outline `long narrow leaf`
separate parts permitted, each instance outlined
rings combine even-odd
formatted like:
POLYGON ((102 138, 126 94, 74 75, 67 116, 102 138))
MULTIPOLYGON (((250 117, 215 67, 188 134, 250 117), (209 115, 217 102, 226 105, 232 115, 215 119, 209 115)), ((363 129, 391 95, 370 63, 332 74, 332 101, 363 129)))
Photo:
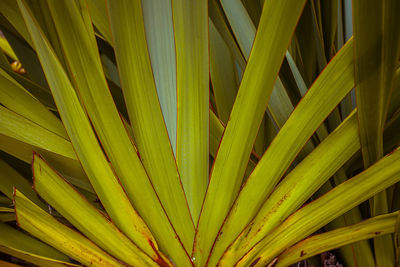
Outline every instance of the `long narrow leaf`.
POLYGON ((211 175, 210 182, 199 220, 194 250, 195 264, 200 266, 204 264, 209 251, 220 227, 239 189, 256 136, 258 127, 261 123, 276 78, 285 52, 285 48, 289 43, 291 35, 304 5, 305 1, 284 1, 274 2, 270 1, 264 6, 258 31, 242 82, 226 129, 216 157, 211 175))
POLYGON ((378 236, 388 234, 394 232, 396 220, 398 216, 399 212, 388 214, 380 215, 354 225, 336 229, 328 232, 312 236, 296 244, 288 249, 279 256, 276 267, 282 267, 290 265, 323 252, 332 250, 342 246, 362 240, 369 239, 378 236))
POLYGON ((0 222, 0 246, 27 252, 33 254, 66 262, 70 262, 67 256, 50 246, 36 239, 31 236, 16 229, 4 223, 0 222))
POLYGON ((238 79, 235 66, 234 59, 228 47, 213 23, 211 19, 209 21, 210 47, 210 74, 216 105, 218 116, 222 122, 227 123, 234 103, 238 87, 238 79))
MULTIPOLYGON (((383 131, 390 102, 390 98, 393 85, 395 70, 400 51, 400 31, 398 26, 400 23, 400 17, 397 15, 400 11, 400 3, 395 0, 382 1, 384 2, 368 1, 353 1, 354 15, 355 71, 355 78, 357 83, 356 92, 356 96, 360 129, 360 138, 364 165, 365 169, 378 160, 383 156, 383 131)), ((394 253, 392 243, 392 238, 389 236, 379 237, 374 239, 374 246, 377 266, 393 266, 394 253)), ((384 191, 373 198, 371 209, 371 214, 375 216, 389 211, 386 192, 384 191)))
MULTIPOLYGON (((110 16, 111 26, 118 67, 127 108, 138 149, 142 161, 167 214, 186 250, 191 252, 194 235, 194 227, 178 172, 159 103, 151 68, 150 60, 148 55, 140 1, 117 0, 119 1, 108 1, 108 8, 110 16)), ((171 250, 176 256, 175 261, 179 260, 188 264, 186 257, 171 250)))
POLYGON ((357 125, 356 114, 354 113, 344 122, 300 163, 294 170, 290 172, 273 192, 261 208, 253 220, 246 227, 240 234, 241 228, 237 228, 243 224, 239 224, 232 220, 228 220, 224 225, 220 231, 221 233, 214 246, 210 260, 211 265, 215 264, 227 247, 239 233, 240 235, 224 254, 224 264, 233 264, 267 234, 299 207, 347 161, 357 152, 360 147, 358 143, 358 129, 357 125))
POLYGON ((106 3, 103 1, 89 0, 86 1, 94 26, 95 25, 97 29, 106 41, 110 44, 112 44, 112 40, 109 22, 107 16, 107 12, 106 3))
POLYGON ((176 58, 176 49, 174 37, 174 31, 172 11, 172 4, 171 0, 157 1, 159 0, 143 0, 142 3, 144 24, 145 28, 149 54, 158 96, 164 119, 168 132, 171 145, 176 156, 177 126, 177 82, 176 77, 177 73, 176 58))
POLYGON ((325 69, 293 112, 272 143, 244 185, 225 222, 226 223, 234 223, 238 229, 243 229, 257 213, 266 198, 271 192, 281 177, 304 145, 318 127, 332 110, 351 89, 354 83, 353 77, 352 52, 352 41, 349 41, 345 47, 341 50, 325 69))
MULTIPOLYGON (((69 62, 73 71, 80 74, 75 80, 92 121, 104 148, 128 196, 148 225, 164 249, 171 255, 175 255, 174 259, 185 259, 185 254, 168 219, 147 175, 136 153, 135 148, 122 122, 109 91, 102 71, 99 57, 92 48, 95 42, 93 29, 83 20, 79 19, 80 15, 76 6, 70 1, 52 1, 50 6, 69 62), (86 62, 92 62, 92 68, 87 69, 86 62), (76 51, 80 51, 81 57, 77 58, 75 55, 76 51), (64 14, 65 10, 69 10, 70 18, 64 14), (98 106, 104 107, 99 111, 98 106), (75 41, 70 41, 73 36, 75 41)), ((127 224, 122 231, 132 231, 131 226, 127 224)), ((147 243, 138 245, 143 248, 151 249, 147 243)), ((154 240, 151 241, 157 246, 154 240)))
POLYGON ((397 15, 400 11, 400 4, 397 0, 389 1, 382 2, 370 1, 354 1, 354 26, 355 68, 355 72, 358 114, 359 118, 361 139, 364 164, 366 168, 372 164, 383 156, 383 140, 382 136, 392 90, 396 65, 400 51, 400 30, 398 26, 400 23, 400 19, 397 15))
POLYGON ((32 201, 37 205, 42 208, 47 208, 40 200, 37 195, 32 189, 32 184, 14 169, 1 159, 0 160, 0 192, 4 193, 11 200, 13 196, 13 189, 14 187, 21 191, 25 195, 32 201))
MULTIPOLYGON (((86 265, 103 266, 124 266, 107 254, 89 240, 82 235, 59 222, 50 215, 36 206, 22 194, 17 189, 14 198, 14 202, 16 206, 17 221, 19 226, 33 235, 82 263, 86 265)), ((142 252, 139 252, 131 254, 127 257, 122 259, 129 264, 141 266, 157 266, 153 261, 142 252)))
MULTIPOLYGON (((127 189, 129 195, 133 200, 133 204, 138 205, 142 213, 148 213, 149 204, 138 200, 137 192, 146 189, 147 192, 141 193, 142 197, 152 197, 156 203, 157 198, 140 161, 136 154, 132 143, 125 129, 108 88, 101 66, 100 59, 96 49, 92 49, 95 45, 94 33, 92 27, 81 16, 88 15, 71 1, 49 1, 49 5, 69 64, 72 72, 81 74, 75 76, 75 82, 82 98, 95 129, 110 160, 115 169, 118 176, 127 189), (134 181, 140 178, 143 186, 135 185, 134 181), (86 68, 87 62, 92 62, 92 68, 86 68), (80 57, 75 57, 76 51, 80 51, 80 57), (134 166, 136 173, 131 172, 134 166), (64 15, 68 11, 68 16, 64 15), (99 106, 104 107, 99 110, 99 106), (79 13, 80 9, 83 15, 79 13)), ((133 228, 127 223, 123 226, 120 225, 121 229, 145 251, 149 253, 153 250, 146 240, 152 234, 148 235, 144 240, 139 240, 133 228)), ((151 209, 157 208, 155 212, 162 213, 162 209, 160 205, 155 203, 151 209)), ((157 247, 155 239, 151 238, 151 242, 157 247)), ((153 230, 155 226, 154 218, 152 218, 153 230)), ((163 217, 165 224, 169 224, 163 217)))
POLYGON ((65 261, 57 260, 47 257, 28 252, 21 250, 4 246, 0 245, 0 252, 2 252, 17 258, 36 265, 38 266, 45 267, 79 267, 80 265, 69 263, 71 262, 65 261))
POLYGON ((352 50, 352 43, 350 40, 345 47, 341 50, 325 69, 293 112, 272 143, 248 179, 233 207, 231 213, 226 221, 231 221, 236 223, 238 228, 243 228, 254 216, 261 206, 265 198, 269 195, 276 184, 304 145, 313 133, 333 109, 351 89, 354 83, 353 77, 352 50))
POLYGON ((29 28, 30 33, 36 47, 40 59, 57 104, 66 129, 70 136, 76 152, 94 188, 106 210, 115 223, 135 241, 139 241, 139 245, 145 246, 148 239, 152 240, 152 236, 144 236, 134 227, 136 222, 140 222, 139 216, 133 208, 123 189, 105 157, 100 147, 89 122, 82 107, 79 102, 77 96, 60 64, 39 29, 29 10, 23 1, 19 1, 18 3, 29 28))
MULTIPOLYGON (((43 198, 62 215, 87 237, 102 248, 111 254, 125 261, 133 255, 142 253, 129 239, 120 232, 118 228, 93 206, 91 205, 61 177, 53 170, 38 156, 34 155, 33 163, 34 187, 43 198)), ((147 242, 150 248, 145 247, 145 251, 154 261, 166 264, 162 254, 157 250, 152 240, 148 238, 147 242)), ((131 222, 143 236, 147 236, 151 235, 141 219, 137 218, 140 222, 131 222)))
POLYGON ((16 139, 6 135, 0 134, 0 150, 5 152, 26 163, 30 164, 32 160, 32 152, 34 151, 40 154, 57 170, 64 175, 65 175, 68 180, 75 185, 89 192, 94 192, 92 187, 80 163, 77 159, 73 159, 51 152, 37 146, 24 142, 20 141, 16 139))
POLYGON ((193 221, 197 223, 207 186, 208 182, 209 144, 208 140, 209 130, 209 66, 208 43, 208 23, 207 0, 172 0, 177 63, 177 97, 178 101, 177 136, 177 149, 176 158, 178 168, 184 189, 186 194, 189 207, 192 214, 193 221))
POLYGON ((6 72, 2 69, 0 69, 0 103, 9 109, 26 118, 38 124, 48 130, 53 132, 58 135, 68 140, 68 137, 62 124, 60 120, 53 114, 42 104, 29 93, 16 81, 6 72))
POLYGON ((245 58, 249 58, 253 43, 255 37, 256 29, 241 0, 222 0, 221 3, 228 20, 237 39, 239 45, 245 58))
POLYGON ((281 224, 249 251, 239 262, 237 266, 245 266, 252 262, 257 261, 254 266, 264 266, 261 264, 267 264, 287 248, 297 242, 314 232, 336 217, 337 217, 400 180, 400 149, 398 149, 391 154, 385 157, 365 171, 358 175, 337 186, 329 192, 311 203, 305 206, 290 216, 281 224))
POLYGON ((70 142, 64 138, 56 134, 21 116, 8 109, 3 106, 0 106, 0 133, 29 144, 39 147, 43 149, 68 158, 76 160, 76 155, 70 142))

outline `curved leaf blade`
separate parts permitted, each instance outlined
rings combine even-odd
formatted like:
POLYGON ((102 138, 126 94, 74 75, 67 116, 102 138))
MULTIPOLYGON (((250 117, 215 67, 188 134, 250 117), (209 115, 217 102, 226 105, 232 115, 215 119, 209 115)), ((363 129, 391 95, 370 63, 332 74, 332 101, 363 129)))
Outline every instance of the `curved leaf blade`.
POLYGON ((280 255, 279 255, 276 267, 282 267, 290 265, 326 251, 333 250, 342 246, 363 240, 372 238, 378 236, 389 234, 394 232, 396 220, 399 212, 395 212, 393 213, 377 216, 356 224, 336 229, 325 233, 314 235, 300 242, 286 250, 280 255))
POLYGON ((215 244, 209 262, 212 266, 224 253, 224 264, 232 265, 238 260, 259 241, 282 222, 308 199, 346 162, 360 149, 356 114, 354 113, 333 132, 289 173, 274 190, 250 223, 245 227, 243 231, 238 227, 243 225, 232 220, 227 220, 220 231, 222 232, 215 244), (226 250, 227 246, 236 238, 232 245, 226 250))
MULTIPOLYGON (((123 265, 103 251, 82 235, 59 222, 50 215, 36 206, 16 189, 14 197, 14 201, 16 209, 17 218, 17 222, 20 227, 40 239, 82 263, 86 265, 109 266, 123 266, 123 265)), ((128 261, 127 263, 135 265, 143 265, 156 266, 156 264, 151 262, 151 259, 143 253, 131 254, 129 258, 123 258, 128 261)))
POLYGON ((7 224, 0 222, 0 246, 12 250, 22 251, 28 253, 65 262, 70 262, 67 256, 54 248, 12 227, 7 224))
POLYGON ((400 181, 400 149, 396 149, 393 153, 385 157, 363 172, 337 186, 321 197, 305 206, 294 213, 249 251, 240 261, 236 266, 245 266, 260 257, 255 266, 262 266, 262 264, 267 264, 287 248, 309 235, 332 220, 376 194, 397 182, 400 181))
MULTIPOLYGON (((143 236, 134 226, 136 222, 140 222, 138 214, 133 208, 127 196, 104 155, 99 145, 90 123, 67 76, 43 34, 40 30, 29 9, 24 1, 17 1, 27 25, 50 86, 59 109, 60 114, 73 145, 82 165, 85 170, 92 185, 106 210, 117 226, 123 231, 128 234, 130 238, 142 245, 148 245, 147 240, 153 240, 152 235, 143 236)), ((142 225, 137 225, 139 230, 142 225)))
POLYGON ((213 242, 224 219, 240 187, 257 133, 257 129, 261 123, 281 63, 292 33, 306 1, 269 1, 264 7, 256 38, 254 42, 253 49, 244 74, 235 103, 215 160, 202 210, 198 224, 194 249, 195 265, 203 266, 213 242))
POLYGON ((156 0, 144 0, 142 3, 144 25, 149 54, 159 101, 168 133, 170 142, 175 155, 176 155, 177 123, 177 84, 176 75, 177 70, 176 65, 176 49, 174 37, 174 31, 171 0, 160 1, 156 0))
POLYGON ((197 223, 207 186, 208 182, 209 146, 209 69, 208 40, 208 11, 207 0, 173 0, 172 5, 176 49, 177 83, 177 142, 176 159, 178 168, 194 223, 197 223))
MULTIPOLYGON (((34 178, 34 188, 45 200, 87 237, 106 251, 118 258, 125 261, 134 255, 143 253, 104 215, 92 205, 49 166, 39 156, 35 154, 33 159, 32 166, 34 178)), ((149 236, 151 234, 139 216, 136 222, 132 221, 132 227, 135 227, 137 232, 148 238, 145 244, 149 246, 149 250, 143 243, 140 247, 145 247, 144 252, 148 254, 154 261, 168 265, 165 261, 165 257, 157 249, 149 236)))
MULTIPOLYGON (((142 9, 140 1, 117 0, 119 1, 108 1, 108 8, 110 16, 110 21, 116 56, 123 91, 136 143, 141 159, 168 216, 187 252, 191 252, 194 235, 194 227, 178 172, 159 103, 151 68, 151 64, 148 53, 143 22, 142 9)), ((180 261, 182 265, 190 265, 188 257, 171 250, 171 255, 175 254, 174 261, 180 261)))
POLYGON ((352 88, 354 84, 353 67, 352 41, 349 41, 328 65, 303 98, 279 132, 244 185, 225 222, 235 224, 236 229, 242 230, 256 214, 279 180, 299 152, 314 132, 334 108, 352 88))

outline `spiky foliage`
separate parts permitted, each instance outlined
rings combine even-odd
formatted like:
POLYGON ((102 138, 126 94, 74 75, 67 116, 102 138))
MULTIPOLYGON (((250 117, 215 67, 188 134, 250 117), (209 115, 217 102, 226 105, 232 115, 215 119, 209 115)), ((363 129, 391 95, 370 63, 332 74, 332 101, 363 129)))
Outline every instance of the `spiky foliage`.
MULTIPOLYGON (((0 28, 4 35, 0 40, 0 219, 0 252, 40 266, 210 266, 286 266, 337 248, 336 255, 319 263, 327 264, 338 258, 346 266, 397 266, 399 259, 400 200, 399 99, 400 2, 396 0, 370 1, 268 0, 106 0, 0 0, 0 28)), ((1 265, 13 265, 0 260, 1 265)))

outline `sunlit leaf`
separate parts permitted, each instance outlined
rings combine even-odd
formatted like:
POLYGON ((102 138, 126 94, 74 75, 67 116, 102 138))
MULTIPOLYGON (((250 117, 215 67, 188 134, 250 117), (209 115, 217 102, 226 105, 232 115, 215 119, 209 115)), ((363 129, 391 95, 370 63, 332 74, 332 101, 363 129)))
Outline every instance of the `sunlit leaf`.
MULTIPOLYGON (((124 266, 107 254, 79 233, 62 224, 50 215, 36 206, 16 189, 14 200, 16 206, 17 222, 20 227, 45 242, 84 264, 89 265, 93 264, 99 266, 124 266)), ((128 257, 121 259, 130 264, 135 265, 147 264, 151 266, 156 266, 156 264, 151 262, 151 259, 142 252, 140 253, 130 253, 128 257)), ((126 250, 124 252, 128 254, 126 250)))
MULTIPOLYGON (((134 255, 142 253, 126 236, 122 234, 116 226, 103 214, 92 205, 61 177, 53 170, 38 156, 34 155, 33 163, 34 187, 45 200, 87 237, 102 248, 111 254, 125 261, 134 255)), ((132 241, 139 242, 146 242, 145 244, 141 243, 140 246, 144 248, 144 252, 156 261, 165 262, 161 254, 156 248, 149 232, 143 221, 138 217, 136 222, 132 220, 132 225, 136 232, 137 237, 132 241)))
POLYGON ((262 264, 267 264, 287 248, 318 229, 336 217, 337 217, 366 200, 377 193, 392 185, 400 180, 400 150, 398 149, 391 154, 385 157, 365 171, 360 174, 337 186, 329 192, 321 197, 300 209, 290 216, 281 224, 249 251, 239 262, 237 266, 244 266, 258 260, 256 266, 262 266, 262 264))
POLYGON ((399 212, 377 216, 354 225, 336 229, 328 232, 312 236, 304 240, 289 248, 278 257, 276 267, 281 267, 290 265, 323 252, 332 250, 340 247, 349 244, 362 240, 372 238, 377 236, 389 234, 394 232, 394 228, 399 212))
MULTIPOLYGON (((69 262, 69 260, 67 256, 48 245, 4 223, 0 222, 0 246, 18 250, 37 255, 62 261, 69 262)), ((37 209, 41 209, 37 207, 37 209)))
MULTIPOLYGON (((187 252, 191 252, 194 235, 194 227, 177 168, 159 103, 151 68, 150 60, 148 55, 140 1, 108 1, 108 7, 110 18, 113 40, 122 87, 132 127, 140 157, 168 216, 187 252)), ((189 264, 189 258, 180 250, 165 245, 165 248, 176 263, 184 266, 189 264)))
POLYGON ((291 35, 304 5, 305 1, 283 1, 275 2, 269 1, 264 7, 254 45, 239 90, 234 106, 217 154, 211 174, 210 182, 204 202, 198 225, 194 249, 195 264, 200 266, 204 264, 219 229, 240 187, 250 154, 270 96, 281 63, 283 59, 286 47, 289 43, 291 35))
POLYGON ((194 223, 197 223, 207 186, 208 182, 209 144, 208 140, 209 130, 209 67, 208 44, 208 23, 207 0, 174 0, 172 6, 176 47, 177 85, 177 98, 178 102, 177 107, 177 139, 176 160, 181 179, 194 223))

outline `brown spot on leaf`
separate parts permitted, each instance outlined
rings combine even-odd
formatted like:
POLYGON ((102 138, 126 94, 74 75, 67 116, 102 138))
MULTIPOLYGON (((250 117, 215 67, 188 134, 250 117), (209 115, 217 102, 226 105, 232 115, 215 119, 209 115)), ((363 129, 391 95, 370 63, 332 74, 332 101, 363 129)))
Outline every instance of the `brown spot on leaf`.
POLYGON ((258 257, 256 260, 251 263, 249 267, 253 267, 258 263, 261 258, 262 257, 258 257))
POLYGON ((148 240, 148 241, 150 245, 153 249, 157 256, 157 257, 158 258, 154 259, 156 263, 160 265, 162 267, 168 267, 171 265, 165 261, 160 254, 151 240, 148 240))

